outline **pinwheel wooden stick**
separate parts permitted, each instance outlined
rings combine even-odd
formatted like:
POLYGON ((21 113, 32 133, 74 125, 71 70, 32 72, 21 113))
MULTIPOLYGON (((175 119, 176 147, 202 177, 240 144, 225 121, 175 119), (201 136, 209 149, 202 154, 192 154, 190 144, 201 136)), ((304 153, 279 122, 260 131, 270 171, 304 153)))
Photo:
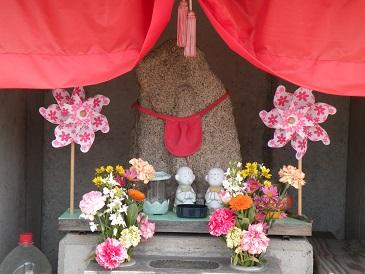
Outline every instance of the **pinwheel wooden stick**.
POLYGON ((70 214, 72 215, 74 212, 74 183, 75 165, 75 144, 73 141, 71 144, 71 149, 70 168, 70 214))
MULTIPOLYGON (((298 186, 298 215, 301 216, 302 214, 302 186, 300 183, 298 186)), ((302 170, 302 159, 298 160, 298 168, 301 172, 302 170)))

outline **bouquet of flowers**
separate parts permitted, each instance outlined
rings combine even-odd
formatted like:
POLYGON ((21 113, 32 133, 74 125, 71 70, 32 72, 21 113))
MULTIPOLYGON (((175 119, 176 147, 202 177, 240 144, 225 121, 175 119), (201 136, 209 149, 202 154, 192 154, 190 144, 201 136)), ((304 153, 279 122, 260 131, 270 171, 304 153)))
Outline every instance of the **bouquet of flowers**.
POLYGON ((149 164, 141 159, 133 159, 128 162, 132 165, 129 169, 125 170, 123 166, 102 166, 96 169, 96 175, 92 181, 98 190, 89 192, 83 195, 79 205, 82 213, 80 217, 89 220, 90 230, 93 231, 100 230, 102 237, 101 243, 96 247, 95 254, 95 259, 99 265, 107 269, 113 269, 121 265, 122 263, 130 261, 134 248, 143 240, 147 240, 153 236, 155 228, 155 224, 149 222, 147 217, 142 213, 143 203, 145 197, 144 193, 137 189, 139 183, 146 184, 154 178, 155 172, 154 168, 149 164))
POLYGON ((243 166, 241 162, 231 162, 225 174, 225 179, 223 182, 224 191, 219 194, 226 207, 217 210, 211 215, 208 223, 210 234, 219 237, 223 237, 227 245, 232 251, 232 255, 231 260, 232 264, 246 267, 263 265, 264 261, 263 256, 269 244, 269 239, 266 234, 273 220, 286 217, 285 211, 287 202, 286 193, 290 184, 288 181, 293 179, 287 171, 285 179, 279 181, 285 184, 281 189, 270 181, 271 177, 270 169, 261 164, 255 162, 251 163, 247 163, 243 166))

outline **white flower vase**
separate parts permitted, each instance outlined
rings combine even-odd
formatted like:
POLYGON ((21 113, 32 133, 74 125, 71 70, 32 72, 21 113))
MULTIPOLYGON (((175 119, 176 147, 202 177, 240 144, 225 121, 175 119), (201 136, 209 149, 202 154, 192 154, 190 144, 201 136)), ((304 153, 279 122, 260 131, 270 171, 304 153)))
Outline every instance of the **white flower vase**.
POLYGON ((132 259, 132 258, 128 261, 123 262, 125 263, 119 264, 121 265, 117 268, 119 268, 129 267, 135 265, 136 263, 135 259, 132 259))
POLYGON ((264 270, 266 266, 266 264, 264 263, 260 265, 256 266, 248 266, 250 267, 245 266, 233 265, 235 264, 231 263, 231 268, 244 272, 259 272, 264 270))

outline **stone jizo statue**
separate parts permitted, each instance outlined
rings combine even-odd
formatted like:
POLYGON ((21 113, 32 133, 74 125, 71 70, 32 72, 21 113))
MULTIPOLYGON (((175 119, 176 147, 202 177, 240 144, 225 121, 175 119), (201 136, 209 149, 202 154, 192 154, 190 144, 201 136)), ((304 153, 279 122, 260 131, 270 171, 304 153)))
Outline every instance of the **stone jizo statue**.
POLYGON ((196 194, 194 190, 191 186, 195 179, 195 175, 194 175, 192 170, 188 167, 180 167, 177 172, 175 176, 175 178, 178 183, 178 187, 176 191, 176 194, 174 206, 175 209, 177 205, 182 204, 194 204, 196 200, 196 194))
POLYGON ((206 182, 208 182, 209 186, 206 193, 205 198, 206 204, 210 210, 210 211, 223 207, 223 204, 221 198, 219 197, 219 193, 223 190, 222 186, 224 178, 224 173, 223 169, 219 168, 211 168, 205 178, 206 182))

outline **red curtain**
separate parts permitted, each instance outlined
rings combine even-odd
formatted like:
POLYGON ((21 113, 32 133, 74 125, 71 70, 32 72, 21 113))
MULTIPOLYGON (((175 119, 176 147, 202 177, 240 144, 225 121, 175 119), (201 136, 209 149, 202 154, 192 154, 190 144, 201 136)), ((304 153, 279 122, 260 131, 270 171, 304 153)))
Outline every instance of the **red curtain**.
POLYGON ((199 0, 201 7, 218 33, 231 49, 259 68, 301 86, 328 93, 339 95, 365 96, 365 0, 309 0, 305 1, 263 0, 199 0))
MULTIPOLYGON (((53 0, 35 1, 5 0, 1 2, 0 17, 0 88, 51 88, 89 85, 106 81, 129 71, 144 57, 153 46, 169 21, 174 0, 116 0, 92 1, 88 0, 66 1, 53 0)), ((201 6, 216 30, 231 49, 259 68, 301 86, 324 92, 340 95, 365 96, 365 0, 310 0, 306 1, 262 0, 199 0, 201 6)), ((198 37, 198 41, 204 37, 198 37)))
POLYGON ((0 88, 52 88, 89 85, 106 81, 129 71, 138 63, 153 46, 168 22, 173 4, 173 0, 86 0, 64 1, 57 0, 37 1, 4 0, 1 4, 0 15, 0 88))

